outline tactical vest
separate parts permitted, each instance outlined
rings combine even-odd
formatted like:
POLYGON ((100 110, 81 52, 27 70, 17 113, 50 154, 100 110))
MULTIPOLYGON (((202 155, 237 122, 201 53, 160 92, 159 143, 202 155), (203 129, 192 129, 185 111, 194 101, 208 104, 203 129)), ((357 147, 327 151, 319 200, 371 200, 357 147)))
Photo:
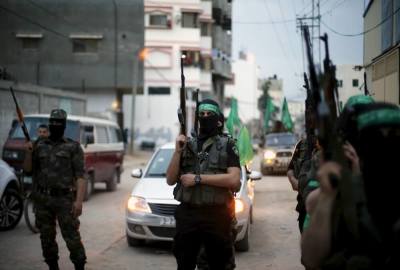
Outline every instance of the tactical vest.
MULTIPOLYGON (((228 137, 220 136, 215 136, 205 141, 199 154, 197 154, 197 141, 195 139, 191 139, 182 153, 181 162, 181 174, 190 173, 196 173, 198 168, 200 174, 222 174, 227 173, 227 146, 229 139, 228 137), (210 148, 208 152, 204 151, 208 148, 210 148), (199 159, 199 164, 197 163, 199 159)), ((232 202, 233 196, 232 192, 227 188, 211 186, 202 184, 189 187, 185 187, 178 182, 174 190, 174 195, 175 199, 181 202, 197 205, 228 205, 232 202)))

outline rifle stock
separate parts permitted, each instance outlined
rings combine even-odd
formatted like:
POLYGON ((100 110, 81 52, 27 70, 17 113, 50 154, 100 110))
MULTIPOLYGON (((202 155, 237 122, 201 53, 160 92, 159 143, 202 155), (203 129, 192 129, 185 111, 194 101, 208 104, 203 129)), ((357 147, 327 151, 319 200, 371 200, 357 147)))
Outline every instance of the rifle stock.
POLYGON ((16 107, 16 111, 19 123, 20 123, 21 127, 22 130, 27 141, 31 141, 30 136, 25 123, 24 120, 24 116, 22 111, 20 108, 13 89, 10 85, 10 90, 16 107))

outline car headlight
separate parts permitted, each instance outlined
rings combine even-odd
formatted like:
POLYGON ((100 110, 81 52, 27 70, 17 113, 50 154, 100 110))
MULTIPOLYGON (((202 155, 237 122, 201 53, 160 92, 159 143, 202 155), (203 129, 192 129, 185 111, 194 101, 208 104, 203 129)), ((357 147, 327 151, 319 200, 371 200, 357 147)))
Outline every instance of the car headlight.
POLYGON ((276 157, 276 153, 275 152, 271 150, 267 150, 264 154, 264 158, 267 159, 274 159, 276 157))
POLYGON ((235 212, 236 214, 244 211, 244 207, 245 209, 243 201, 240 199, 235 199, 235 212))
POLYGON ((8 150, 4 150, 3 155, 4 158, 7 159, 18 159, 18 152, 16 151, 8 150))
POLYGON ((135 196, 131 196, 128 201, 127 206, 128 210, 132 212, 138 212, 151 213, 151 210, 148 204, 144 198, 135 196))

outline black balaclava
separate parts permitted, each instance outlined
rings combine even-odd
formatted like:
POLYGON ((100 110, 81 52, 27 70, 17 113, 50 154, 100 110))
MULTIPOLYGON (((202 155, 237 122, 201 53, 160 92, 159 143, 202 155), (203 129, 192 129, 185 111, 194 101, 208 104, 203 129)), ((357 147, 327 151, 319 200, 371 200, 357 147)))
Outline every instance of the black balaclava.
POLYGON ((206 99, 199 103, 199 112, 200 112, 203 105, 210 105, 218 110, 209 116, 205 117, 200 117, 199 115, 200 131, 200 137, 201 139, 206 138, 217 135, 219 133, 218 122, 220 118, 220 112, 218 103, 213 100, 209 99, 206 99))
MULTIPOLYGON (((399 165, 398 153, 400 152, 400 123, 393 122, 389 123, 384 121, 380 123, 376 121, 376 123, 360 128, 358 140, 357 151, 359 155, 367 200, 367 205, 373 219, 380 229, 380 231, 390 233, 392 227, 396 220, 400 218, 400 196, 397 194, 400 189, 400 179, 397 169, 399 165)), ((371 106, 380 109, 372 110, 360 115, 358 119, 367 114, 376 111, 383 112, 393 110, 400 110, 395 106, 381 103, 371 106)), ((358 121, 359 128, 361 121, 358 121)))
POLYGON ((50 133, 49 138, 53 141, 57 141, 61 139, 63 137, 66 126, 66 122, 65 120, 57 119, 50 119, 49 122, 49 131, 50 133))

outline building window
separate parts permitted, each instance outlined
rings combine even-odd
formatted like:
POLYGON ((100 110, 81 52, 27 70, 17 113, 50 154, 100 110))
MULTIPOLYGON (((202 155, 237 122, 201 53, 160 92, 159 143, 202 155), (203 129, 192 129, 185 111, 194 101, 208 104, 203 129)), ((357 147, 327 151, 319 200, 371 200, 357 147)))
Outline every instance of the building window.
POLYGON ((338 80, 338 87, 343 87, 343 80, 338 80))
POLYGON ((21 42, 22 49, 27 50, 38 50, 40 45, 40 42, 43 37, 43 35, 41 34, 29 34, 17 33, 16 36, 18 38, 22 41, 21 42))
POLYGON ((190 12, 183 12, 182 15, 182 27, 185 28, 198 28, 198 13, 190 12))
POLYGON ((391 47, 393 43, 393 0, 382 0, 382 10, 381 15, 382 21, 384 21, 382 25, 381 37, 381 41, 382 51, 384 51, 391 47))
POLYGON ((358 87, 359 85, 359 80, 357 79, 353 79, 352 82, 353 87, 358 87))
POLYGON ((166 14, 150 14, 149 17, 149 26, 159 27, 164 28, 170 28, 171 26, 171 22, 166 14))
POLYGON ((108 139, 107 128, 104 126, 96 126, 96 132, 97 142, 100 143, 108 143, 108 139))
POLYGON ((170 87, 149 87, 148 90, 149 95, 170 95, 170 91, 171 93, 170 87))
POLYGON ((137 87, 136 91, 136 95, 143 95, 144 94, 144 90, 142 86, 138 86, 140 87, 137 87))
POLYGON ((395 38, 396 42, 399 42, 400 40, 400 10, 399 12, 400 6, 400 1, 394 1, 394 8, 395 16, 394 14, 395 20, 395 30, 396 28, 395 38))
POLYGON ((191 50, 189 51, 185 50, 180 53, 186 56, 186 57, 184 61, 184 66, 200 67, 200 51, 191 50))
POLYGON ((37 50, 39 49, 39 45, 40 39, 34 38, 23 38, 22 41, 22 48, 25 50, 37 50))
POLYGON ((211 28, 211 23, 206 22, 202 22, 200 23, 201 31, 201 36, 210 36, 212 35, 211 28))
POLYGON ((209 56, 203 56, 201 59, 201 66, 200 66, 202 70, 209 71, 212 69, 212 58, 209 56))
POLYGON ((73 52, 76 53, 97 53, 98 49, 98 39, 73 39, 73 52))

